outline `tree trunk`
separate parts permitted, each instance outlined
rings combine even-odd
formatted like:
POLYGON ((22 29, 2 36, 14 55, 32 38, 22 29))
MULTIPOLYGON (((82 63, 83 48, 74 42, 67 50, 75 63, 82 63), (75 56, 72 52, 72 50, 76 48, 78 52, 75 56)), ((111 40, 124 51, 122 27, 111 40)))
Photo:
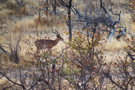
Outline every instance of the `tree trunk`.
POLYGON ((69 36, 69 41, 73 40, 72 39, 72 30, 71 17, 71 10, 72 4, 72 0, 69 1, 68 12, 68 24, 69 36))
POLYGON ((53 11, 56 16, 56 7, 57 9, 56 4, 56 0, 54 0, 53 11))
POLYGON ((47 4, 46 9, 46 13, 48 16, 48 0, 46 0, 46 6, 47 4))
POLYGON ((55 61, 53 61, 52 68, 52 81, 51 82, 52 86, 52 90, 55 90, 55 61))
POLYGON ((2 68, 2 54, 0 54, 0 71, 2 68))

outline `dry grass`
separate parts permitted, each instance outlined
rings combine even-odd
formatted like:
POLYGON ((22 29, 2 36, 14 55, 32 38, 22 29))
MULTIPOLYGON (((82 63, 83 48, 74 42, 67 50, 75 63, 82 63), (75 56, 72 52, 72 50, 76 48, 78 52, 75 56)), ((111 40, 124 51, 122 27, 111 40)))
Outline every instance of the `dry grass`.
MULTIPOLYGON (((24 31, 22 37, 20 44, 21 50, 20 48, 19 55, 21 60, 20 64, 16 64, 12 62, 13 61, 9 59, 9 57, 3 54, 0 54, 0 60, 2 60, 1 64, 3 70, 4 68, 5 70, 9 68, 12 69, 16 69, 21 66, 23 68, 31 67, 33 64, 34 59, 34 55, 36 51, 35 43, 34 42, 39 39, 45 39, 45 37, 51 37, 49 38, 53 40, 57 37, 51 31, 55 29, 59 31, 61 35, 64 40, 64 42, 60 41, 56 46, 52 48, 53 50, 51 51, 61 52, 63 48, 65 48, 66 45, 65 42, 68 42, 68 36, 63 32, 65 31, 69 30, 68 29, 65 23, 64 24, 62 20, 60 17, 46 16, 41 17, 41 21, 39 23, 39 20, 38 15, 34 15, 33 17, 24 17, 21 19, 17 20, 14 22, 8 20, 6 21, 7 25, 7 28, 5 32, 9 32, 5 34, 0 36, 0 44, 4 45, 2 46, 7 46, 4 44, 10 41, 13 45, 13 47, 15 47, 14 43, 15 44, 19 34, 21 31, 22 30, 24 31)), ((126 41, 124 41, 128 39, 130 40, 132 38, 128 35, 127 35, 125 40, 124 39, 124 38, 118 41, 119 40, 113 39, 111 42, 107 42, 103 41, 99 47, 102 50, 104 59, 103 63, 109 63, 113 62, 114 63, 118 63, 119 58, 123 59, 124 60, 126 54, 124 51, 124 47, 130 44, 130 43, 126 41)), ((38 6, 38 2, 35 0, 25 0, 28 1, 27 5, 18 12, 16 9, 16 6, 14 0, 10 0, 4 5, 5 4, 0 5, 0 18, 9 17, 7 16, 19 14, 22 15, 29 13, 31 9, 30 6, 33 8, 37 7, 38 6)), ((126 27, 130 28, 129 25, 130 23, 131 25, 131 32, 135 33, 135 24, 131 22, 131 16, 128 14, 122 14, 121 21, 126 27)), ((7 80, 6 78, 2 78, 1 80, 0 78, 0 88, 7 80)), ((9 48, 5 48, 5 49, 9 51, 9 48)), ((68 83, 65 81, 63 81, 63 83, 68 83)), ((66 85, 65 88, 67 88, 66 85)), ((11 84, 10 82, 9 85, 11 84)))
POLYGON ((7 15, 12 15, 13 13, 13 11, 8 9, 1 9, 0 12, 0 18, 3 18, 9 16, 7 15))
POLYGON ((125 58, 127 54, 125 51, 125 47, 129 46, 127 45, 132 45, 131 40, 132 42, 132 37, 131 36, 127 34, 127 35, 121 38, 119 39, 121 40, 112 39, 112 41, 111 42, 105 41, 101 41, 101 46, 99 46, 99 49, 102 51, 103 55, 102 56, 104 57, 103 60, 104 63, 108 63, 109 64, 110 63, 117 64, 121 61, 119 60, 125 60, 125 58))
MULTIPOLYGON (((19 53, 21 58, 24 60, 31 61, 36 51, 36 49, 34 43, 36 40, 41 39, 45 39, 45 37, 50 37, 50 39, 54 39, 57 37, 51 31, 55 29, 56 29, 60 32, 62 37, 64 38, 64 42, 60 41, 56 46, 51 49, 61 52, 61 50, 65 47, 65 43, 63 43, 68 41, 68 36, 64 34, 64 31, 67 30, 67 27, 65 23, 62 23, 65 21, 62 21, 63 19, 59 17, 49 16, 45 16, 45 15, 41 17, 41 21, 39 23, 39 19, 37 14, 35 15, 31 17, 24 17, 21 19, 17 20, 14 22, 9 21, 9 20, 6 21, 8 25, 7 24, 7 28, 6 32, 8 32, 8 33, 4 35, 9 37, 7 38, 3 38, 3 34, 1 37, 0 35, 0 44, 3 44, 3 42, 7 42, 7 39, 8 41, 10 37, 12 43, 15 44, 19 33, 20 32, 22 28, 24 31, 20 44, 21 49, 19 53)), ((118 54, 122 56, 124 56, 123 52, 123 48, 129 44, 126 41, 113 39, 111 42, 103 42, 101 47, 105 57, 108 62, 110 61, 110 62, 114 60, 116 56, 118 54), (114 57, 111 56, 115 55, 114 56, 114 57)), ((9 15, 13 15, 16 14, 16 11, 14 10, 16 7, 14 0, 10 0, 4 5, 3 3, 0 7, 1 11, 0 12, 0 17, 4 17, 9 15)), ((23 10, 23 7, 20 14, 27 13, 30 11, 30 5, 33 9, 34 8, 38 6, 38 2, 35 0, 25 0, 28 1, 26 6, 23 10), (27 11, 24 10, 26 9, 27 11)), ((129 24, 131 23, 131 15, 127 14, 122 14, 121 20, 122 24, 123 24, 129 28, 129 24)), ((131 27, 131 32, 135 32, 135 24, 132 24, 131 27)), ((9 62, 14 68, 18 66, 16 66, 9 62)), ((7 63, 3 62, 3 65, 5 65, 5 68, 7 63)), ((25 63, 24 65, 28 65, 25 62, 22 61, 22 63, 25 63)), ((130 36, 126 36, 129 38, 130 38, 130 36)), ((7 48, 6 50, 8 50, 7 48)), ((8 58, 7 59, 8 61, 8 58)))
MULTIPOLYGON (((8 51, 10 51, 9 47, 7 43, 11 43, 13 48, 14 46, 15 48, 16 43, 20 33, 22 33, 20 45, 19 56, 20 56, 22 61, 21 63, 25 64, 24 65, 24 66, 28 64, 27 63, 23 61, 31 61, 34 56, 34 55, 36 51, 35 45, 34 45, 35 43, 34 42, 38 39, 45 39, 45 37, 51 37, 49 38, 53 40, 57 37, 56 36, 53 32, 52 34, 52 30, 57 29, 57 31, 59 31, 61 35, 64 39, 65 42, 67 39, 66 35, 63 32, 68 29, 67 28, 63 23, 63 27, 59 26, 60 25, 55 25, 51 27, 52 28, 46 26, 45 24, 42 29, 39 27, 36 28, 34 27, 35 25, 34 19, 35 17, 31 18, 24 18, 15 22, 16 23, 9 21, 7 21, 8 23, 6 32, 9 32, 5 34, 0 36, 1 40, 2 39, 0 43, 1 44, 7 48, 4 48, 8 51), (21 32, 23 29, 23 33, 21 32)), ((9 60, 8 58, 4 61, 10 61, 6 63, 4 62, 2 62, 2 65, 6 67, 2 67, 4 68, 9 67, 6 65, 12 66, 10 67, 15 68, 19 67, 17 65, 12 63, 11 60, 9 60)), ((59 52, 65 47, 65 44, 61 41, 53 48, 51 48, 59 52)))
MULTIPOLYGON (((9 81, 4 77, 1 79, 0 80, 0 89, 3 90, 21 90, 19 86, 15 85, 13 87, 13 83, 12 83, 9 81), (12 89, 9 87, 12 86, 12 89), (6 87, 6 88, 5 89, 5 87, 6 87), (10 88, 7 88, 8 87, 10 88)), ((21 82, 16 82, 19 83, 21 82)), ((14 81, 15 81, 15 80, 14 79, 14 81)))
POLYGON ((0 86, 6 82, 7 80, 5 77, 1 79, 0 80, 0 86))
POLYGON ((135 21, 132 25, 131 23, 131 32, 134 33, 135 33, 135 21))
POLYGON ((24 27, 26 30, 29 29, 34 28, 35 24, 34 22, 34 18, 33 17, 29 18, 31 17, 26 17, 18 21, 16 21, 15 27, 20 28, 20 27, 24 27))
POLYGON ((132 18, 130 14, 128 13, 122 13, 121 16, 121 20, 120 21, 123 26, 124 24, 124 27, 126 27, 128 32, 131 32, 129 31, 131 28, 130 24, 131 26, 132 23, 132 18))
POLYGON ((30 1, 32 0, 23 0, 27 2, 25 6, 21 8, 18 7, 15 1, 16 0, 8 0, 8 1, 3 4, 4 3, 0 4, 0 18, 2 18, 15 15, 26 15, 31 12, 31 9, 37 7, 39 5, 37 1, 35 0, 30 1))
POLYGON ((121 51, 114 51, 116 52, 112 51, 114 52, 110 51, 107 51, 103 53, 104 58, 103 61, 105 63, 110 64, 108 63, 117 64, 122 60, 125 60, 126 53, 124 51, 120 50, 121 51))
POLYGON ((39 6, 38 0, 25 0, 30 7, 31 5, 31 8, 34 8, 39 6))
POLYGON ((52 31, 55 27, 55 29, 59 29, 61 27, 65 27, 66 26, 64 22, 63 24, 64 20, 63 22, 62 19, 58 16, 54 17, 56 16, 44 16, 40 18, 40 21, 38 15, 35 15, 31 17, 25 17, 21 19, 14 21, 16 22, 6 21, 10 24, 14 24, 12 25, 16 28, 15 29, 23 28, 23 30, 27 31, 25 32, 29 31, 27 32, 32 31, 50 31, 50 28, 52 31))
POLYGON ((127 44, 125 41, 121 40, 119 41, 115 39, 112 39, 111 42, 109 42, 103 43, 104 50, 107 51, 118 51, 124 48, 127 44))

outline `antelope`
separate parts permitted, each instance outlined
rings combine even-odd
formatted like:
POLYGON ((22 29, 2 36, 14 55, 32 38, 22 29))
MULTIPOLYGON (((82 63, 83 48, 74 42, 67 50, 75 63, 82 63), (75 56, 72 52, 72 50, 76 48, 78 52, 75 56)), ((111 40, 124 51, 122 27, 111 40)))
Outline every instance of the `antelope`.
POLYGON ((37 51, 38 54, 40 51, 40 50, 45 49, 50 49, 57 45, 59 41, 63 41, 63 39, 60 35, 60 33, 56 31, 56 32, 51 31, 55 34, 56 34, 56 39, 54 40, 46 39, 42 39, 35 41, 35 44, 37 51))

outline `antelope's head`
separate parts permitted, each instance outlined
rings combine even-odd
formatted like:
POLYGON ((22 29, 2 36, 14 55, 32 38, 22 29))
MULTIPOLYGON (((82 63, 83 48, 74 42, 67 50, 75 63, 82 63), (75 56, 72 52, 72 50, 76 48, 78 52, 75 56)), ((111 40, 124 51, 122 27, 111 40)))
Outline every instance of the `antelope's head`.
POLYGON ((60 35, 60 34, 56 29, 54 33, 54 31, 52 31, 55 35, 56 33, 56 37, 60 40, 63 41, 64 40, 60 35))

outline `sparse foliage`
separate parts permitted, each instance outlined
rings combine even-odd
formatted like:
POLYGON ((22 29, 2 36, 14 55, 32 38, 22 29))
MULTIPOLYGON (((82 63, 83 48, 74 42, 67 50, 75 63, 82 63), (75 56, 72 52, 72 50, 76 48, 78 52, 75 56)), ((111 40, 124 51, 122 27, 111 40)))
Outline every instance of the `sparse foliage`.
POLYGON ((135 17, 134 19, 135 15, 135 1, 133 0, 128 0, 129 2, 129 9, 134 22, 135 22, 135 17))
MULTIPOLYGON (((24 17, 18 17, 20 18, 13 17, 10 24, 13 25, 10 29, 9 28, 8 25, 4 28, 0 28, 4 33, 1 38, 6 40, 3 42, 0 37, 0 52, 10 57, 10 60, 3 59, 7 65, 9 61, 14 63, 13 69, 9 66, 5 69, 0 67, 0 80, 7 79, 2 86, 0 82, 1 90, 9 89, 13 89, 18 90, 18 89, 27 90, 33 90, 37 89, 44 90, 48 89, 51 90, 65 90, 69 89, 76 90, 106 90, 110 89, 121 90, 135 90, 135 39, 133 36, 127 39, 126 27, 121 27, 120 25, 121 15, 122 11, 116 12, 112 5, 112 0, 49 0, 41 0, 36 8, 32 9, 34 11, 37 7, 38 15, 34 12, 34 16, 25 16, 33 19, 33 27, 24 27, 28 24, 18 24, 13 21, 22 21, 24 17), (109 37, 110 42, 114 36, 117 42, 121 41, 125 41, 126 45, 119 45, 120 49, 112 51, 110 50, 106 50, 106 46, 105 43, 112 43, 107 41, 109 37), (60 48, 61 50, 56 49, 58 41, 64 39, 64 43, 59 43, 60 48), (21 50, 25 50, 24 55, 20 55, 21 50), (41 29, 36 26, 40 26, 40 25, 45 28, 41 29), (56 34, 56 39, 52 39, 55 37, 50 37, 56 34), (59 28, 59 31, 50 31, 59 28), (27 44, 22 49, 23 43, 27 44), (47 34, 46 30, 49 28, 48 32, 52 32, 47 34), (63 26, 66 21, 67 26, 63 26), (39 18, 32 18, 35 16, 39 18), (37 53, 35 52, 37 47, 37 53), (107 58, 107 55, 111 57, 107 58), (22 33, 24 35, 22 38, 22 33), (118 53, 121 51, 123 53, 118 53), (62 30, 62 32, 58 32, 62 30), (113 53, 112 55, 109 53, 113 53), (113 54, 117 54, 116 56, 113 54), (8 29, 8 31, 5 30, 8 29), (124 38, 121 37, 124 36, 124 38)), ((24 7, 28 4, 25 0, 15 0, 18 8, 18 10, 24 7)), ((131 3, 130 10, 134 10, 134 3, 131 3)), ((0 65, 4 65, 3 64, 2 60, 0 60, 0 65)), ((134 0, 129 0, 129 2, 134 2, 134 0)), ((11 3, 11 7, 15 7, 11 3)), ((0 58, 1 59, 1 54, 0 58)))

